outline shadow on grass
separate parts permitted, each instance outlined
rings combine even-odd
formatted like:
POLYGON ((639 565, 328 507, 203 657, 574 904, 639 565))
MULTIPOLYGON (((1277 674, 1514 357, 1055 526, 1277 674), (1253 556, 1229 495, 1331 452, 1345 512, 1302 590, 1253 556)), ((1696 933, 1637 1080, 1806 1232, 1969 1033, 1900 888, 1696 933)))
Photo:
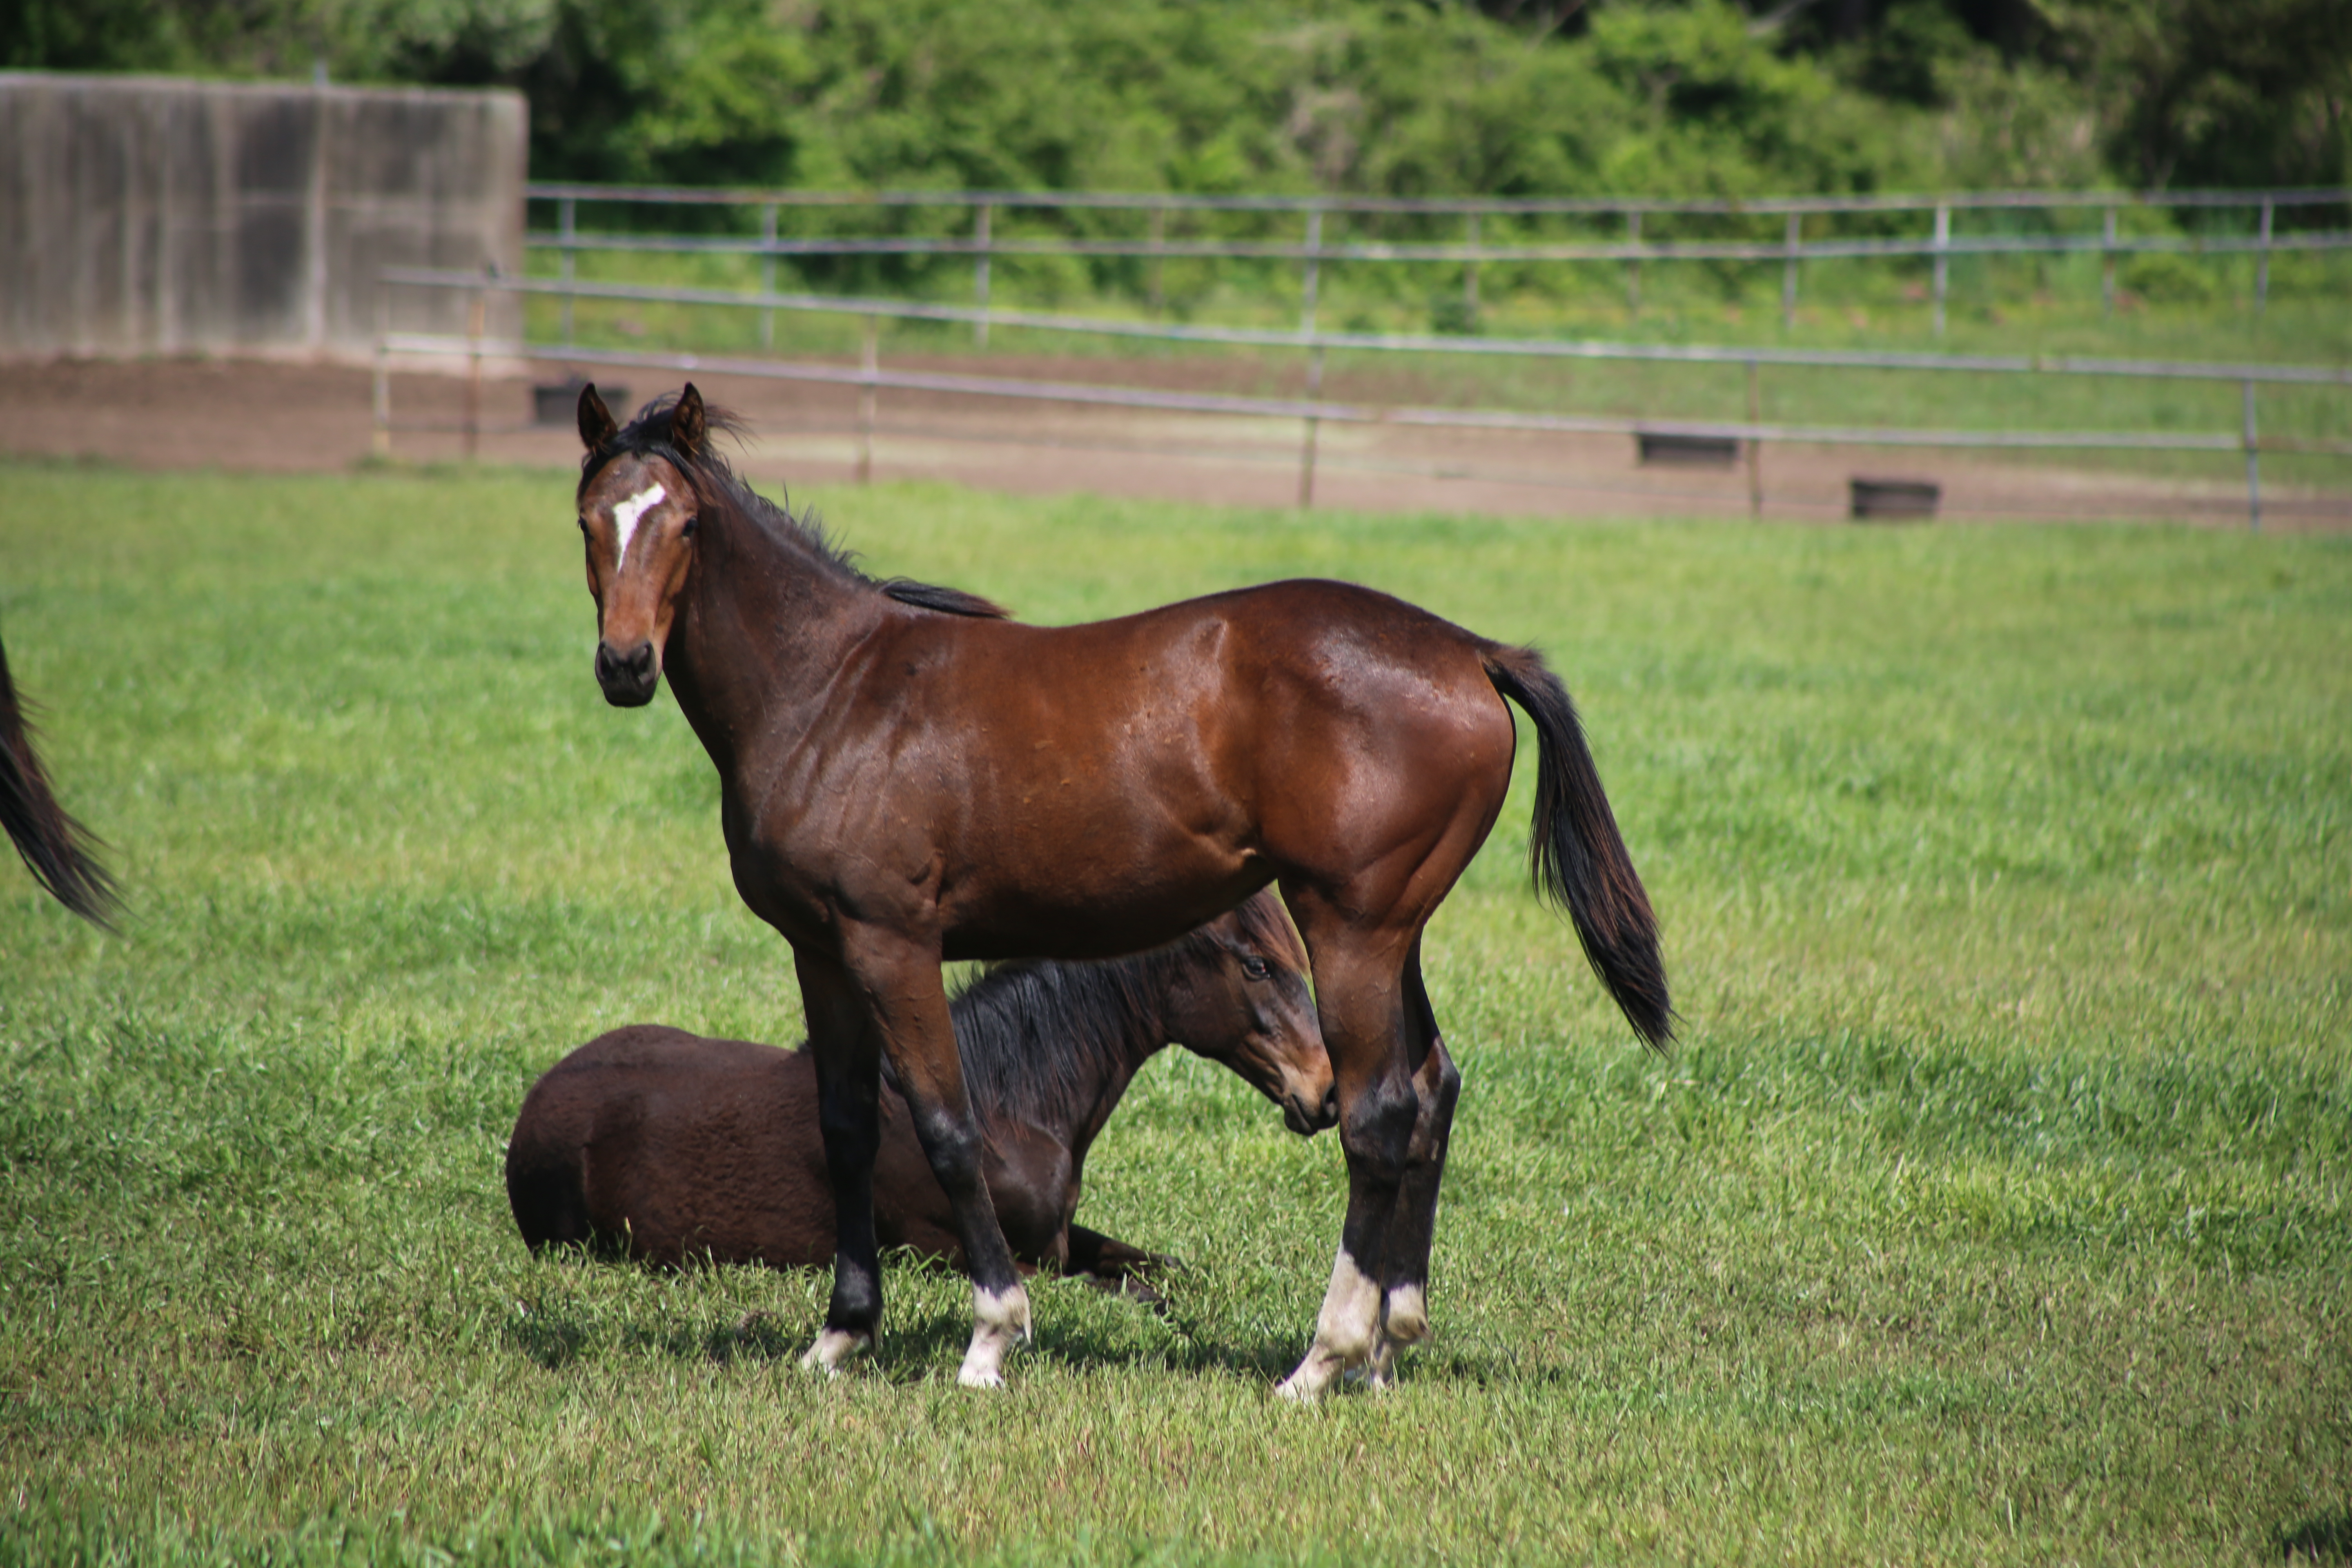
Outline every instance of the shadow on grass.
POLYGON ((586 1330, 573 1319, 540 1310, 505 1323, 503 1333, 510 1345, 548 1371, 561 1370, 578 1358, 588 1338, 586 1330))
MULTIPOLYGON (((1038 1303, 1035 1334, 1024 1353, 1077 1372, 1143 1369, 1194 1375, 1223 1375, 1271 1386, 1288 1374, 1307 1348, 1304 1334, 1266 1335, 1251 1342, 1218 1334, 1201 1312, 1188 1310, 1186 1283, 1213 1290, 1206 1279, 1180 1266, 1157 1282, 1168 1292, 1149 1300, 1129 1298, 1125 1308, 1167 1328, 1169 1334, 1139 1344, 1130 1329, 1053 1311, 1049 1301, 1038 1303)), ((768 1364, 798 1359, 815 1326, 757 1310, 730 1323, 703 1318, 646 1318, 592 1325, 570 1312, 542 1304, 505 1324, 502 1334, 512 1348, 548 1372, 562 1371, 589 1352, 596 1341, 625 1352, 684 1363, 768 1364)), ((961 1303, 898 1306, 887 1316, 880 1354, 868 1364, 892 1383, 916 1383, 960 1361, 971 1333, 971 1319, 961 1303)), ((1484 1387, 1504 1384, 1568 1384, 1579 1381, 1559 1367, 1528 1365, 1487 1354, 1426 1347, 1409 1352, 1398 1363, 1398 1381, 1484 1387)))
POLYGON ((2281 1530, 2278 1539, 2283 1557, 2290 1563, 2352 1563, 2352 1510, 2340 1510, 2309 1518, 2281 1530))

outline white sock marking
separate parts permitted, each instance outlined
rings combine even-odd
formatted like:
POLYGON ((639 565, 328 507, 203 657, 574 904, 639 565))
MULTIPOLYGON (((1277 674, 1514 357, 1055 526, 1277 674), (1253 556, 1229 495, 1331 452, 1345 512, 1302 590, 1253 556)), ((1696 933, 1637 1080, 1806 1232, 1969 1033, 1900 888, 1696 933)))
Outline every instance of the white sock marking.
POLYGON ((1002 1365, 1004 1355, 1016 1342, 1029 1339, 1032 1325, 1026 1292, 1017 1282, 1002 1296, 975 1286, 975 1331, 958 1378, 961 1386, 996 1387, 1003 1386, 1002 1365))
POLYGON ((627 549, 644 514, 667 499, 665 488, 656 482, 645 490, 615 505, 613 509, 618 541, 614 572, 616 578, 625 564, 627 549))
POLYGON ((1277 1388, 1277 1393, 1287 1398, 1309 1402, 1319 1395, 1345 1369, 1362 1363, 1372 1352, 1377 1335, 1381 1291, 1376 1282, 1362 1273, 1343 1244, 1336 1255, 1332 1276, 1318 1319, 1314 1341, 1298 1367, 1277 1388))

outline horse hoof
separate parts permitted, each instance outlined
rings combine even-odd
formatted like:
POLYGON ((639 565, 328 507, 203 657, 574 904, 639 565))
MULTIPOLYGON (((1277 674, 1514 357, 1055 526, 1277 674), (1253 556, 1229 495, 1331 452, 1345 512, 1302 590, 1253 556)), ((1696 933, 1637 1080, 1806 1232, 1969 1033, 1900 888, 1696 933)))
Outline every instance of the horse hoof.
POLYGON ((1001 1369, 992 1366, 975 1367, 968 1363, 959 1371, 958 1381, 960 1387, 1000 1389, 1005 1385, 1001 1369))
POLYGON ((803 1368, 834 1376, 841 1375, 850 1359, 856 1354, 872 1349, 872 1336, 828 1328, 822 1331, 815 1342, 801 1359, 803 1368))

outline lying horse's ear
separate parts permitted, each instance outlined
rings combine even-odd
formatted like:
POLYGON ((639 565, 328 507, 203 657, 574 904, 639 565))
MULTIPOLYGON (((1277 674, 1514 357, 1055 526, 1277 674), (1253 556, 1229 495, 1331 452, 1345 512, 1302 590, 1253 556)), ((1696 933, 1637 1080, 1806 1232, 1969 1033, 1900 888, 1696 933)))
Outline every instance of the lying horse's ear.
POLYGON ((593 383, 583 384, 577 410, 578 428, 585 448, 592 453, 602 449, 616 434, 615 422, 593 383))
POLYGON ((690 382, 686 384, 672 411, 670 425, 670 444, 683 456, 690 459, 701 457, 708 434, 705 405, 696 386, 690 382))

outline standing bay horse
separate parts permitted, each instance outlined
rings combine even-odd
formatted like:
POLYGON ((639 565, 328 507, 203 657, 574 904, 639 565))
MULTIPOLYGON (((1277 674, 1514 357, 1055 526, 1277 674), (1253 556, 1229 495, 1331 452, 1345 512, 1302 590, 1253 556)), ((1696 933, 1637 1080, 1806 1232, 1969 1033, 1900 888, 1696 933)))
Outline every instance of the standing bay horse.
POLYGON ((1311 1399, 1350 1366, 1383 1374, 1394 1350, 1425 1337, 1431 1234, 1460 1077, 1444 1047, 1419 969, 1421 931, 1489 832, 1506 798, 1517 739, 1507 697, 1534 721, 1538 763, 1530 859, 1538 886, 1565 905, 1588 957, 1639 1035, 1663 1045, 1673 1023, 1654 915, 1610 810, 1568 694, 1535 652, 1487 640, 1388 595, 1344 583, 1297 581, 1228 592, 1102 623, 1040 628, 959 590, 865 577, 814 529, 751 493, 711 448, 715 416, 691 384, 619 427, 591 385, 579 399, 585 455, 575 506, 600 626, 594 673, 610 703, 644 705, 665 676, 721 778, 721 824, 739 894, 792 945, 820 1086, 822 1131, 836 1198, 837 1258, 825 1322, 804 1362, 832 1371, 875 1341, 882 1309, 872 1196, 881 1060, 889 1060, 926 1154, 953 1208, 975 1288, 975 1329, 959 1380, 997 1385, 1005 1352, 1029 1330, 1029 1303, 991 1205, 941 978, 942 960, 1114 956, 1167 942, 1271 883, 1279 889, 1309 952, 1350 1182, 1346 1219, 1311 1345, 1280 1392, 1311 1399))
MULTIPOLYGON (((1087 1156, 1138 1070, 1171 1042, 1226 1066, 1281 1108, 1292 1131, 1310 1135, 1336 1117, 1332 1079, 1307 983, 1307 957, 1274 895, 1264 890, 1176 942, 1128 958, 1093 963, 1030 960, 994 966, 950 1002, 962 1070, 982 1136, 983 1181, 1017 1261, 1150 1298, 1144 1277, 1166 1260, 1074 1223, 1087 1156)), ((507 1152, 506 1181, 516 1224, 532 1251, 570 1243, 672 1268, 700 1260, 813 1268, 834 1260, 835 1210, 819 1123, 819 1089, 813 1054, 642 1024, 609 1032, 564 1057, 527 1094, 507 1152)), ((953 1208, 932 1172, 901 1095, 886 1080, 874 1194, 878 1240, 967 1267, 953 1208)))
POLYGON ((0 647, 0 823, 37 882, 69 910, 104 928, 118 902, 112 880, 98 858, 92 836, 57 802, 34 746, 30 724, 9 676, 5 649, 0 647))

